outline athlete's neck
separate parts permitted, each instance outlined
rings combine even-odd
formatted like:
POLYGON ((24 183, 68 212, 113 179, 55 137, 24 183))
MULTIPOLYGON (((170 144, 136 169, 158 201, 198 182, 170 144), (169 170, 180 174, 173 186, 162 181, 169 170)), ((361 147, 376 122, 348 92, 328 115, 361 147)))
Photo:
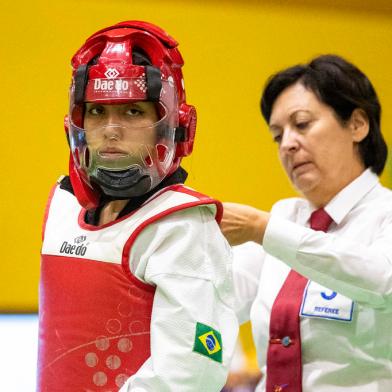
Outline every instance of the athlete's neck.
POLYGON ((103 225, 109 223, 113 221, 117 218, 119 214, 128 202, 129 200, 127 199, 125 200, 114 200, 109 202, 104 206, 103 207, 101 211, 99 221, 99 225, 103 225))

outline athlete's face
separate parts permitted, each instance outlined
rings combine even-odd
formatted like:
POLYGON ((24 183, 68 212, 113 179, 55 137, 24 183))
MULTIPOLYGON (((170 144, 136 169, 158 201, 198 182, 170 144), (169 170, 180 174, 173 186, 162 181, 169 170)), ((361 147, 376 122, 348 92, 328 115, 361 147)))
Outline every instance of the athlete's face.
POLYGON ((115 160, 127 154, 141 154, 142 150, 155 145, 157 139, 156 130, 154 124, 158 121, 158 117, 154 103, 146 101, 140 101, 131 103, 119 104, 113 104, 87 103, 85 107, 84 126, 87 142, 89 149, 95 151, 103 158, 109 160, 115 160))

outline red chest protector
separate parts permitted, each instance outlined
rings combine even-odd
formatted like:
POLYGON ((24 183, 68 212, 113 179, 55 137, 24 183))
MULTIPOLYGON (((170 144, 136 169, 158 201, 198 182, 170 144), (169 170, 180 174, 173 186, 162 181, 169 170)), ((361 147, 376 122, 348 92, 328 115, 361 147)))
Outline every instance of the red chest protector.
POLYGON ((40 315, 39 322, 38 391, 57 392, 99 391, 112 392, 117 391, 129 377, 137 371, 150 355, 150 323, 155 287, 142 282, 133 275, 129 268, 129 259, 133 244, 137 236, 146 226, 175 211, 199 205, 210 205, 219 216, 222 208, 219 203, 180 185, 166 188, 135 212, 108 225, 97 227, 83 223, 85 211, 80 209, 76 200, 69 192, 56 188, 48 205, 45 223, 39 299, 40 315))

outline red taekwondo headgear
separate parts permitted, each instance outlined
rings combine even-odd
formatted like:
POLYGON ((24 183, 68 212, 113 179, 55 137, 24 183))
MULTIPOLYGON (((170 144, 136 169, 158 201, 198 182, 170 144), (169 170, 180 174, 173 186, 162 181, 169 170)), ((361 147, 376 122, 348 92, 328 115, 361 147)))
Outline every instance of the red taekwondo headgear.
MULTIPOLYGON (((155 187, 167 176, 174 172, 178 167, 182 157, 191 154, 195 135, 196 121, 196 112, 193 106, 186 104, 184 84, 181 68, 184 63, 181 55, 177 48, 178 43, 162 29, 149 23, 138 21, 126 21, 100 30, 87 39, 85 43, 72 58, 73 73, 70 94, 70 110, 65 122, 71 149, 69 169, 70 179, 76 196, 80 204, 87 209, 97 207, 102 193, 117 200, 143 195, 155 187), (156 141, 149 145, 144 145, 135 152, 122 156, 117 160, 106 160, 88 144, 89 135, 84 128, 84 118, 86 102, 101 104, 121 104, 140 101, 154 101, 159 120, 147 129, 140 128, 136 131, 141 132, 153 129, 157 134, 156 141)), ((109 127, 123 127, 120 123, 109 127)))

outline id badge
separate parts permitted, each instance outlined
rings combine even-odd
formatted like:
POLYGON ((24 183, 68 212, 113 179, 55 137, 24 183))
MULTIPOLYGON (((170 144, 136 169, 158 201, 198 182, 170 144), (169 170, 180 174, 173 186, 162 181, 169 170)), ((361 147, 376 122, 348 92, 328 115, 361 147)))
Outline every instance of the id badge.
POLYGON ((326 288, 312 281, 309 281, 305 289, 300 312, 300 316, 322 318, 342 321, 351 322, 354 308, 354 301, 336 292, 326 288))

